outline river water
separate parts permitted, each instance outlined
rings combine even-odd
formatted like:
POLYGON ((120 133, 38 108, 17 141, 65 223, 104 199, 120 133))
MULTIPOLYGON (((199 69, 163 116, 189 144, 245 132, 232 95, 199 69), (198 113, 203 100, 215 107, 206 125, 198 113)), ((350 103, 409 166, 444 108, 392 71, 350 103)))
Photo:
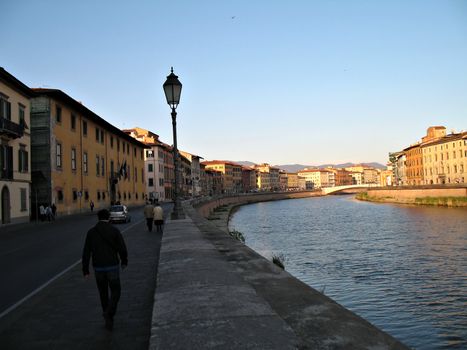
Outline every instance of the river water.
POLYGON ((357 201, 351 196, 328 196, 311 198, 259 203, 240 207, 230 220, 229 228, 243 232, 248 246, 266 257, 279 254, 284 256, 286 270, 293 275, 413 348, 420 349, 467 349, 467 210, 463 208, 448 208, 405 206, 357 201))

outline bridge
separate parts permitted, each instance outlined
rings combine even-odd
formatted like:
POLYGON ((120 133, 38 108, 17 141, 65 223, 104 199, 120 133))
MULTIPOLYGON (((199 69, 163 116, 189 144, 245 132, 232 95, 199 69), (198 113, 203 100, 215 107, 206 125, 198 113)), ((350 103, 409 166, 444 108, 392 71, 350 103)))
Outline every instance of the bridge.
POLYGON ((325 195, 349 189, 364 189, 369 188, 380 187, 380 185, 378 184, 361 184, 359 185, 346 185, 342 186, 326 187, 321 188, 322 194, 325 195))

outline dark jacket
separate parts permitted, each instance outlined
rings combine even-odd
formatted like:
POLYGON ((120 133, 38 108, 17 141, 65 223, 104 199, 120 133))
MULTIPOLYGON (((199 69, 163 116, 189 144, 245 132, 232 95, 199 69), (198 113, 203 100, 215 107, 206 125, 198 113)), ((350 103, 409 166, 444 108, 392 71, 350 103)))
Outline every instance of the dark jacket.
POLYGON ((99 268, 119 265, 121 259, 121 265, 128 265, 128 256, 126 246, 122 235, 118 229, 113 226, 108 222, 103 221, 99 221, 95 226, 88 231, 83 251, 82 260, 82 266, 83 274, 85 275, 89 274, 89 265, 91 257, 93 266, 99 268))

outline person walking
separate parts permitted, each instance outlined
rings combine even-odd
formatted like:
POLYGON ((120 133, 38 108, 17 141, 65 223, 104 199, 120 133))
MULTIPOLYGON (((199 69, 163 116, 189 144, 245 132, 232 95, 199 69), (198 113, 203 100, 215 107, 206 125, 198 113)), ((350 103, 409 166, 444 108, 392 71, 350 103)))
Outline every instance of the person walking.
POLYGON ((158 232, 162 233, 163 231, 163 217, 164 213, 163 210, 158 201, 157 200, 153 211, 153 216, 154 222, 156 226, 156 232, 158 232))
POLYGON ((83 276, 88 280, 90 273, 89 269, 90 259, 92 260, 96 282, 99 293, 106 329, 113 330, 113 321, 117 308, 121 293, 120 274, 120 264, 123 271, 128 264, 128 255, 126 245, 121 232, 109 222, 110 212, 106 209, 98 210, 98 223, 88 231, 83 249, 82 260, 82 268, 83 276))
POLYGON ((154 216, 154 207, 151 203, 150 201, 146 201, 146 205, 144 208, 144 216, 145 216, 148 229, 149 232, 153 232, 152 231, 154 216))
POLYGON ((92 213, 94 208, 94 203, 91 199, 90 204, 90 209, 92 213))
POLYGON ((55 204, 53 202, 51 207, 52 215, 52 219, 55 220, 56 216, 57 208, 55 204))
POLYGON ((47 218, 48 221, 50 222, 52 219, 52 210, 49 204, 45 209, 45 214, 47 218))
POLYGON ((40 219, 42 223, 45 219, 46 215, 46 210, 43 204, 41 204, 39 208, 40 218, 40 219))

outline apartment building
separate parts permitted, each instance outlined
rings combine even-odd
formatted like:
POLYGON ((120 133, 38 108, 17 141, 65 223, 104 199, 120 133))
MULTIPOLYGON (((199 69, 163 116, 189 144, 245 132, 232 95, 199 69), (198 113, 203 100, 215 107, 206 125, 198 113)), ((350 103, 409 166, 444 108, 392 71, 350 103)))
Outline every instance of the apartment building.
POLYGON ((296 173, 288 172, 287 174, 286 172, 287 178, 287 187, 289 191, 292 191, 299 190, 299 178, 298 173, 296 173))
POLYGON ((250 192, 257 190, 256 171, 255 169, 251 167, 243 166, 242 169, 242 180, 243 192, 247 193, 250 192))
POLYGON ((192 197, 196 197, 200 196, 202 192, 201 175, 201 159, 204 159, 200 156, 196 155, 183 151, 179 151, 181 155, 188 159, 191 165, 191 188, 189 191, 192 197))
POLYGON ((144 203, 145 195, 144 170, 144 153, 145 145, 125 133, 108 122, 62 91, 55 89, 33 89, 36 95, 31 101, 31 124, 32 186, 36 204, 56 204, 58 215, 76 213, 89 208, 89 203, 93 201, 97 209, 107 207, 112 203, 119 202, 129 205, 140 205, 144 203))
POLYGON ((321 170, 319 169, 305 169, 298 172, 298 177, 301 177, 305 179, 306 189, 309 190, 318 189, 322 187, 321 176, 321 170))
POLYGON ((408 185, 420 185, 424 183, 423 174, 423 169, 422 150, 419 143, 407 147, 403 151, 406 156, 406 181, 408 185))
POLYGON ((31 207, 30 199, 31 195, 31 168, 30 164, 31 144, 30 115, 30 99, 34 94, 29 88, 0 66, 0 197, 1 225, 28 221, 30 217, 31 207))
POLYGON ((380 170, 378 169, 373 168, 369 167, 367 167, 363 169, 363 183, 366 184, 372 184, 377 185, 375 184, 380 184, 380 170))
POLYGON ((423 158, 423 170, 424 184, 438 184, 463 183, 467 183, 467 132, 454 133, 429 140, 421 144, 421 150, 423 158))
POLYGON ((258 165, 253 166, 257 172, 257 186, 261 191, 280 190, 280 183, 279 168, 271 166, 265 163, 258 165))
POLYGON ((202 162, 206 170, 212 169, 221 172, 223 177, 223 193, 232 194, 237 193, 241 193, 243 189, 242 180, 242 166, 238 164, 229 161, 219 160, 214 160, 212 161, 206 161, 202 162))
MULTIPOLYGON (((203 183, 205 187, 203 190, 206 195, 212 196, 216 196, 221 195, 224 191, 224 177, 222 172, 217 170, 211 169, 207 169, 205 168, 202 175, 204 179, 203 183)), ((201 167, 204 167, 203 163, 201 167)))

